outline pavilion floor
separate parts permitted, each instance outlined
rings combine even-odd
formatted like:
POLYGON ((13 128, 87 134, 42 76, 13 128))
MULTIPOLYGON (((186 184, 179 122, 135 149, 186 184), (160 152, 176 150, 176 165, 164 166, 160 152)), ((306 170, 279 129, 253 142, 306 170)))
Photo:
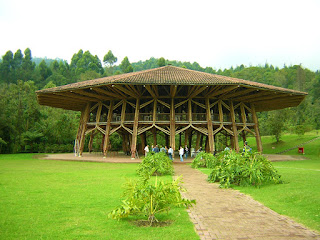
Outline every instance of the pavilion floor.
MULTIPOLYGON (((122 153, 112 152, 111 151, 105 159, 102 154, 103 153, 83 153, 83 157, 78 157, 73 154, 74 153, 54 154, 49 154, 45 155, 42 159, 53 160, 72 161, 89 162, 100 162, 123 163, 140 163, 142 159, 142 158, 131 159, 131 157, 122 153)), ((271 161, 287 161, 306 160, 307 158, 301 155, 290 155, 268 154, 263 154, 271 161)), ((174 163, 181 163, 180 159, 178 154, 175 154, 174 163)), ((191 163, 193 159, 194 158, 188 157, 186 160, 184 157, 184 162, 182 163, 191 163)))

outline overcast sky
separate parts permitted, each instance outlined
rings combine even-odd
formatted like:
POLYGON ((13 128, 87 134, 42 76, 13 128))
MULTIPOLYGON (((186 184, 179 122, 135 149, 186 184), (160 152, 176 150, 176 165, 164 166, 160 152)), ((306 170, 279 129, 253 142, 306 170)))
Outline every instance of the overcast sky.
POLYGON ((101 61, 106 53, 111 50, 118 59, 117 65, 127 55, 130 62, 148 59, 152 57, 183 61, 197 62, 203 67, 210 66, 216 69, 240 65, 263 65, 267 62, 276 66, 299 64, 314 71, 320 69, 320 1, 314 0, 270 0, 266 1, 250 0, 222 0, 217 1, 191 0, 160 0, 156 1, 148 0, 132 0, 128 1, 114 0, 91 1, 57 0, 0 0, 0 55, 2 56, 10 49, 14 54, 18 48, 23 51, 29 46, 34 57, 62 58, 70 62, 72 55, 81 49, 88 50, 94 55, 98 55, 101 61))

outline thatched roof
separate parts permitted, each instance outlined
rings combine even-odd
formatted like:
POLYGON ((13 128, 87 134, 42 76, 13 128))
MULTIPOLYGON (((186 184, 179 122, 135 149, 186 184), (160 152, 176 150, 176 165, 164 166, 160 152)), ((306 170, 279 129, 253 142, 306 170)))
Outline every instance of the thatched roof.
POLYGON ((132 98, 146 96, 146 95, 158 97, 169 97, 174 86, 183 89, 174 97, 187 97, 191 95, 190 91, 197 91, 200 93, 192 97, 205 97, 227 99, 236 101, 251 102, 255 103, 257 111, 261 111, 277 109, 299 105, 305 97, 307 93, 240 79, 201 72, 172 66, 168 65, 163 67, 136 72, 95 79, 37 91, 38 100, 40 104, 72 110, 81 110, 87 101, 93 101, 109 100, 117 98, 132 98), (157 89, 153 88, 157 85, 157 89), (204 86, 208 87, 205 90, 204 86))

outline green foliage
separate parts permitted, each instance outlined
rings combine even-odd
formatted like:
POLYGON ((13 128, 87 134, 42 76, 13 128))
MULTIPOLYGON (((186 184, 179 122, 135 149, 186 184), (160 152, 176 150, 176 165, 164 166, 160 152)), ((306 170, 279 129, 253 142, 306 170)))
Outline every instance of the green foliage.
POLYGON ((109 50, 107 54, 104 56, 103 61, 107 66, 108 64, 108 67, 112 67, 114 63, 118 62, 117 61, 117 57, 114 56, 111 50, 109 50))
POLYGON ((158 66, 160 67, 165 66, 165 59, 162 57, 158 59, 158 66))
POLYGON ((137 173, 141 176, 148 178, 153 175, 172 175, 174 171, 172 163, 172 160, 163 152, 155 153, 153 152, 149 152, 148 154, 142 161, 139 165, 138 170, 137 168, 137 173))
POLYGON ((258 153, 248 153, 250 152, 238 153, 231 151, 232 152, 227 151, 219 154, 216 161, 216 164, 208 178, 208 182, 219 182, 221 187, 225 188, 229 188, 232 184, 241 186, 245 186, 252 185, 258 187, 263 184, 270 183, 276 183, 274 184, 282 183, 280 176, 277 171, 273 166, 271 162, 262 155, 258 153))
POLYGON ((217 159, 213 154, 204 152, 199 152, 192 162, 191 165, 192 168, 213 168, 216 166, 217 160, 217 159))
POLYGON ((171 208, 176 207, 188 207, 195 203, 195 200, 191 200, 187 199, 181 197, 180 191, 184 190, 179 184, 181 181, 181 176, 174 181, 167 183, 163 181, 158 181, 156 176, 155 183, 152 183, 150 179, 146 180, 134 181, 128 181, 125 186, 126 189, 124 193, 125 198, 122 202, 122 205, 109 213, 108 217, 115 219, 125 218, 131 215, 141 215, 146 216, 150 226, 155 222, 159 222, 155 215, 162 212, 166 212, 168 213, 171 208))
POLYGON ((120 68, 124 74, 125 73, 133 72, 133 68, 130 62, 129 61, 127 55, 122 61, 120 65, 120 68))

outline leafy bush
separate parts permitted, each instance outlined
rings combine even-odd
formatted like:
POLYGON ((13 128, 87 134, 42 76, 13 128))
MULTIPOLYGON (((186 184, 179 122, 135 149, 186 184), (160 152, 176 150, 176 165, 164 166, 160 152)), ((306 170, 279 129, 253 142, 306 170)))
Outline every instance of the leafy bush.
POLYGON ((174 171, 173 167, 172 162, 167 155, 163 152, 156 153, 150 152, 152 153, 148 153, 147 157, 144 158, 142 162, 139 166, 137 170, 138 174, 143 177, 148 178, 153 175, 172 175, 174 171))
POLYGON ((220 182, 220 187, 229 188, 231 184, 239 185, 244 186, 252 185, 257 187, 265 183, 282 183, 281 177, 277 172, 277 170, 273 167, 272 163, 259 153, 252 153, 248 152, 242 153, 237 153, 233 151, 231 152, 223 152, 217 156, 217 164, 213 169, 211 173, 208 178, 209 182, 220 182))
POLYGON ((208 168, 213 168, 218 164, 218 160, 213 154, 204 152, 200 152, 195 158, 192 162, 191 165, 192 168, 203 168, 201 167, 208 168))
POLYGON ((195 203, 195 200, 191 200, 187 199, 181 197, 180 191, 185 191, 179 184, 181 181, 181 176, 174 181, 167 183, 161 181, 157 181, 157 176, 155 182, 151 184, 150 179, 146 180, 136 181, 128 181, 125 186, 126 189, 124 193, 125 198, 122 202, 121 206, 109 213, 108 217, 115 219, 125 218, 131 215, 142 215, 147 217, 150 226, 158 221, 155 215, 159 213, 164 211, 168 212, 172 207, 188 207, 195 203))

